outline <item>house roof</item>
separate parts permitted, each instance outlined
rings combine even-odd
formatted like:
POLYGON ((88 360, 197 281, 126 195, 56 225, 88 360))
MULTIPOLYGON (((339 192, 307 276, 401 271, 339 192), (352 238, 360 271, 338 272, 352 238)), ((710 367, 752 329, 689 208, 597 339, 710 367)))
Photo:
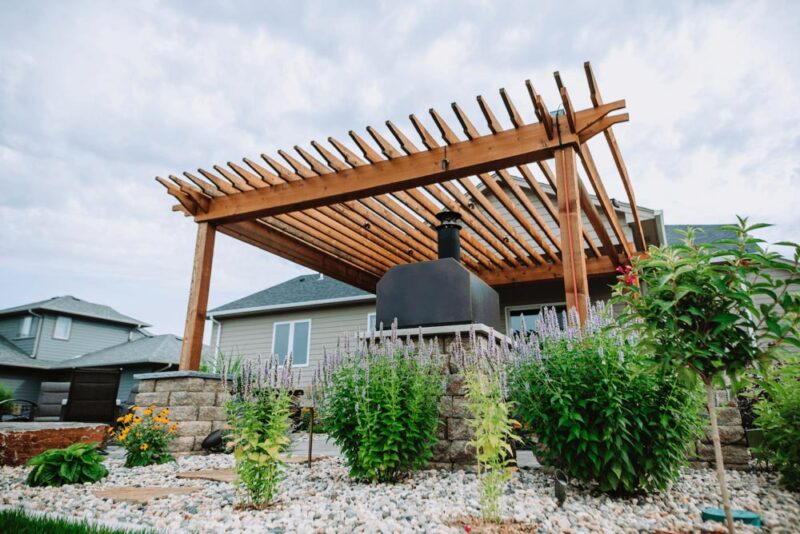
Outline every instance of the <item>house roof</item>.
POLYGON ((316 273, 299 276, 279 284, 223 305, 209 311, 208 316, 239 314, 243 313, 274 310, 298 307, 330 305, 340 303, 366 301, 376 298, 373 294, 326 276, 322 276, 316 273))
POLYGON ((49 311, 125 324, 136 326, 152 326, 142 321, 120 313, 109 306, 88 302, 69 295, 51 298, 41 301, 0 310, 0 316, 10 315, 31 310, 40 310, 49 311))
POLYGON ((0 365, 4 365, 16 367, 37 368, 49 368, 49 362, 43 362, 30 357, 18 348, 3 336, 0 334, 0 365))
POLYGON ((4 337, 0 335, 0 366, 46 369, 64 369, 120 365, 127 365, 144 363, 167 364, 179 364, 182 339, 172 334, 165 334, 126 342, 70 359, 57 361, 39 359, 30 357, 18 349, 4 337))
POLYGON ((106 348, 71 359, 57 362, 56 368, 63 368, 122 365, 145 363, 179 364, 182 339, 172 334, 166 334, 143 338, 106 348))
MULTIPOLYGON (((686 236, 680 232, 686 232, 688 228, 692 228, 696 230, 694 237, 695 243, 700 244, 711 243, 721 239, 737 239, 735 231, 723 229, 731 225, 713 224, 698 225, 690 224, 688 225, 665 225, 667 245, 678 244, 682 243, 686 236)), ((733 248, 731 245, 726 245, 721 249, 726 250, 733 248)), ((748 245, 748 251, 751 252, 756 248, 748 245)))

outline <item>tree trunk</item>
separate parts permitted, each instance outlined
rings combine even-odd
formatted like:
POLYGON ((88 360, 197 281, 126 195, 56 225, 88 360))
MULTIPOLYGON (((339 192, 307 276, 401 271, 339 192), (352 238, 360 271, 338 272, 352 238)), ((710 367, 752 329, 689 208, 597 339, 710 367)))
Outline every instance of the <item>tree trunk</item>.
POLYGON ((730 534, 734 534, 735 530, 732 512, 724 468, 721 446, 718 429, 716 410, 716 402, 714 390, 711 380, 704 380, 706 389, 707 403, 711 424, 716 467, 726 519, 726 523, 730 534))

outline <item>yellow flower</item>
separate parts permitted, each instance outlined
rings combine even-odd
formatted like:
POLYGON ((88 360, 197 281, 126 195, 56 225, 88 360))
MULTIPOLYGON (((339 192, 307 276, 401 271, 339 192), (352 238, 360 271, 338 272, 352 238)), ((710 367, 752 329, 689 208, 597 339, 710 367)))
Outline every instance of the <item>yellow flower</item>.
POLYGON ((123 417, 121 416, 116 419, 117 422, 121 422, 123 421, 123 417))
POLYGON ((141 418, 137 416, 133 418, 133 424, 136 425, 140 423, 141 422, 141 418))
POLYGON ((127 413, 122 421, 126 424, 130 423, 133 418, 133 417, 132 413, 127 413))
POLYGON ((140 446, 140 450, 144 451, 148 449, 148 444, 146 443, 142 443, 140 446))
POLYGON ((142 415, 146 417, 146 416, 150 416, 152 414, 152 410, 148 408, 149 409, 144 410, 142 415))

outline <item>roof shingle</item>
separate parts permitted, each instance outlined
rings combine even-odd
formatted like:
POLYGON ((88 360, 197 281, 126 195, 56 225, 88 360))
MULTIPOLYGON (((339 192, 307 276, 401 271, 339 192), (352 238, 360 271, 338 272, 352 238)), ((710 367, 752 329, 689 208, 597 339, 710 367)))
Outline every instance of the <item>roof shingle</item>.
POLYGON ((218 312, 285 305, 291 305, 345 298, 359 297, 370 298, 372 294, 329 277, 325 277, 318 274, 309 274, 299 276, 282 283, 223 305, 209 311, 209 315, 213 315, 218 312))
POLYGON ((107 321, 145 327, 150 325, 142 321, 120 313, 108 306, 89 302, 68 295, 51 298, 46 300, 0 310, 0 316, 13 314, 31 310, 44 310, 97 319, 107 321))

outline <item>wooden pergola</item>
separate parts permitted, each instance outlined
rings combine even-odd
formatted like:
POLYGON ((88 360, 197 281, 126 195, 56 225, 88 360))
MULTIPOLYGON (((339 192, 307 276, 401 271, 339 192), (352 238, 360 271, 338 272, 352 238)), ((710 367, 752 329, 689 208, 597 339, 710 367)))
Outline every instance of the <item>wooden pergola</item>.
POLYGON ((371 141, 350 130, 351 147, 331 137, 326 145, 312 140, 313 152, 295 145, 296 155, 279 149, 280 160, 262 153, 260 161, 244 158, 242 164, 213 165, 213 171, 183 172, 183 177, 156 178, 179 203, 173 209, 194 217, 198 227, 194 264, 180 368, 191 371, 199 368, 216 230, 357 287, 374 292, 379 279, 393 265, 436 259, 436 214, 446 208, 463 216, 462 263, 493 287, 514 283, 563 278, 568 307, 577 307, 581 319, 585 318, 589 276, 613 273, 615 268, 645 250, 645 240, 631 183, 611 126, 628 120, 624 100, 603 102, 589 62, 584 64, 593 107, 576 111, 558 72, 554 73, 561 100, 559 111, 551 113, 529 80, 525 83, 536 122, 527 122, 504 89, 499 90, 511 127, 504 127, 483 97, 476 98, 489 131, 483 134, 456 103, 451 106, 463 135, 458 134, 435 109, 429 110, 438 138, 414 115, 409 116, 421 147, 392 122, 386 122, 392 141, 370 126, 366 129, 371 141), (628 241, 600 176, 586 141, 603 133, 633 211, 634 243, 628 241), (535 163, 556 193, 555 204, 527 165, 535 163), (577 171, 579 161, 597 200, 599 211, 577 171), (588 219, 599 242, 595 241, 582 223, 582 213, 588 219), (557 233, 548 225, 541 206, 558 225, 557 233), (542 205, 535 206, 521 184, 529 188, 542 205), (493 196, 504 209, 504 215, 488 197, 493 196), (548 162, 555 159, 555 173, 548 162))

